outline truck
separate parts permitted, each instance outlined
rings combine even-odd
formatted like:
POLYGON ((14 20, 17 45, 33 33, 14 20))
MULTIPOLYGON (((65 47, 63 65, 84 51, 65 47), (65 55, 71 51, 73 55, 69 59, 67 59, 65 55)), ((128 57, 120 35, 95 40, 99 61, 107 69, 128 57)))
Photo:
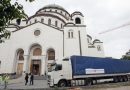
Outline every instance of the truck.
POLYGON ((96 84, 102 81, 111 81, 116 83, 119 82, 127 82, 129 80, 130 74, 130 62, 129 60, 125 60, 109 58, 102 58, 96 57, 82 56, 74 55, 67 58, 63 58, 62 60, 57 61, 51 65, 51 69, 48 73, 48 83, 50 87, 58 86, 59 87, 75 86, 82 85, 91 85, 96 84))

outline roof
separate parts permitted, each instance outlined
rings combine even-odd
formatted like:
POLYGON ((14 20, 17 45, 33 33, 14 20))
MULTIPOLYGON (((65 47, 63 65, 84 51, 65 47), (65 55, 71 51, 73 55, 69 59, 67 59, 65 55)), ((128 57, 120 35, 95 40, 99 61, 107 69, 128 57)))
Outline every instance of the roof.
POLYGON ((42 8, 42 9, 47 8, 56 8, 65 10, 63 7, 55 4, 49 4, 51 5, 47 5, 42 8))
POLYGON ((36 14, 42 10, 47 9, 59 9, 64 11, 69 14, 63 7, 55 4, 50 4, 48 5, 47 5, 37 11, 36 14))

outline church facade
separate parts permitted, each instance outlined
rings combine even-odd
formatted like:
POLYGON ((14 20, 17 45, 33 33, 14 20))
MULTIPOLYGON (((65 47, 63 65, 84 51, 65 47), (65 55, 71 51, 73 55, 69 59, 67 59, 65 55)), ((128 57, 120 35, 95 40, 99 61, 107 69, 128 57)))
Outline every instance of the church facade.
POLYGON ((14 19, 7 29, 12 32, 11 35, 10 39, 5 41, 5 43, 0 44, 0 73, 12 73, 21 74, 24 72, 29 73, 31 72, 36 75, 44 75, 46 72, 48 68, 47 66, 57 60, 61 60, 62 58, 71 56, 72 55, 90 56, 99 57, 104 57, 104 53, 103 44, 100 40, 97 39, 93 40, 91 36, 87 34, 86 26, 84 23, 84 15, 80 12, 77 11, 71 14, 62 7, 57 5, 48 5, 38 10, 34 15, 23 20, 18 24, 14 19))

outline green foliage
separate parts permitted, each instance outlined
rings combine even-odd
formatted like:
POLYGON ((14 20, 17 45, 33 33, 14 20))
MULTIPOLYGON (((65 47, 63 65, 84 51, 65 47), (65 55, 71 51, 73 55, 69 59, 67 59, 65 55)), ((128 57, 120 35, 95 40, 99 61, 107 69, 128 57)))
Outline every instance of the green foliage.
POLYGON ((130 56, 125 56, 121 59, 127 60, 130 60, 130 56))
MULTIPOLYGON (((10 0, 0 0, 0 43, 4 42, 6 40, 4 39, 9 39, 9 38, 11 34, 11 32, 7 30, 6 29, 12 20, 16 19, 17 23, 19 24, 21 20, 21 19, 26 17, 26 14, 24 12, 23 7, 20 3, 19 5, 18 2, 16 2, 12 5, 10 2, 12 1, 10 0)), ((35 0, 25 0, 31 2, 35 0)))

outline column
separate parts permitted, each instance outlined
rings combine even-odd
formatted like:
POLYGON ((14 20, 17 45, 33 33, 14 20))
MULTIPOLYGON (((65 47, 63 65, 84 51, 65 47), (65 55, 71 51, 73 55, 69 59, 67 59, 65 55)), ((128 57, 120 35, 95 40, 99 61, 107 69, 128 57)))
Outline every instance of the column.
POLYGON ((45 75, 46 67, 46 56, 44 55, 42 55, 41 64, 41 75, 45 75))
POLYGON ((28 59, 29 55, 24 55, 24 62, 23 67, 23 71, 25 71, 25 73, 28 73, 28 59))

